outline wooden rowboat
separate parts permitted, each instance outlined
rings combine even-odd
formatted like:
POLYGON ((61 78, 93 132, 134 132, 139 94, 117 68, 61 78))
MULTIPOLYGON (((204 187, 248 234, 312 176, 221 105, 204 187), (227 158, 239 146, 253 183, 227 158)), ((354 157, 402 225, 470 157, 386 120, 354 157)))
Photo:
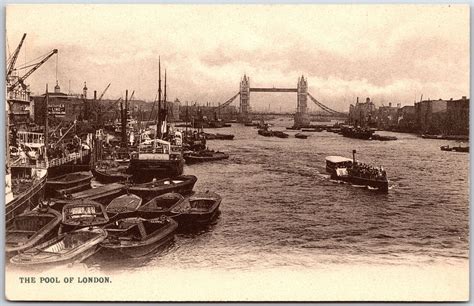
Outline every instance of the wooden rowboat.
POLYGON ((99 182, 104 183, 126 182, 127 181, 133 176, 130 174, 125 173, 126 169, 122 167, 118 167, 116 168, 110 168, 106 169, 100 168, 96 168, 91 170, 94 176, 99 182))
POLYGON ((173 178, 168 178, 154 181, 142 184, 136 184, 129 187, 130 192, 139 196, 146 202, 149 201, 157 196, 167 193, 172 192, 178 193, 184 195, 191 193, 195 184, 197 180, 197 177, 193 175, 184 175, 173 178))
POLYGON ((75 193, 71 195, 70 199, 87 199, 99 202, 100 203, 106 205, 110 203, 110 201, 120 195, 125 193, 125 185, 117 183, 110 184, 75 193))
POLYGON ((53 209, 45 207, 43 207, 23 213, 18 216, 16 216, 11 225, 6 228, 6 246, 5 248, 7 255, 12 255, 26 250, 44 242, 50 239, 57 233, 61 220, 61 214, 53 209))
POLYGON ((132 216, 137 210, 140 206, 142 202, 142 198, 134 194, 125 194, 118 197, 114 199, 107 205, 106 210, 111 219, 115 220, 119 218, 123 218, 132 216))
POLYGON ((187 165, 188 164, 200 163, 202 162, 215 161, 229 158, 229 156, 227 153, 216 151, 218 152, 210 151, 200 151, 202 152, 192 153, 189 154, 184 157, 187 165))
POLYGON ((121 219, 109 224, 104 227, 108 234, 107 238, 101 243, 101 248, 117 251, 130 257, 141 257, 150 254, 169 241, 174 237, 174 233, 178 226, 177 222, 170 218, 165 216, 154 219, 131 218, 121 219))
POLYGON ((90 172, 76 172, 63 175, 58 177, 52 178, 48 178, 46 184, 46 194, 50 196, 62 196, 67 193, 72 193, 80 191, 85 189, 90 188, 90 182, 93 176, 90 172))
POLYGON ((140 207, 138 209, 138 215, 143 218, 154 218, 158 217, 162 215, 169 215, 172 209, 181 205, 184 200, 183 196, 177 193, 168 193, 161 195, 154 198, 140 207))
POLYGON ((61 231, 63 232, 77 229, 82 227, 99 226, 103 225, 109 222, 109 218, 105 209, 103 205, 97 202, 90 200, 80 199, 82 200, 75 200, 70 203, 65 205, 62 210, 62 226, 61 231))
POLYGON ((90 189, 72 194, 67 195, 67 197, 59 199, 50 199, 50 207, 58 211, 62 211, 63 207, 68 204, 72 203, 74 201, 83 199, 97 202, 101 204, 105 205, 109 204, 111 200, 125 193, 125 185, 117 183, 110 184, 90 189))
POLYGON ((107 233, 105 230, 98 228, 83 228, 78 230, 61 234, 56 237, 11 258, 10 263, 18 265, 34 265, 57 264, 65 264, 73 262, 79 262, 94 254, 97 250, 99 244, 107 237, 107 233))
POLYGON ((217 216, 219 211, 219 207, 222 200, 221 196, 216 193, 206 191, 208 192, 199 192, 186 199, 179 207, 173 209, 171 212, 176 215, 174 218, 178 223, 181 228, 197 227, 210 224, 217 216))

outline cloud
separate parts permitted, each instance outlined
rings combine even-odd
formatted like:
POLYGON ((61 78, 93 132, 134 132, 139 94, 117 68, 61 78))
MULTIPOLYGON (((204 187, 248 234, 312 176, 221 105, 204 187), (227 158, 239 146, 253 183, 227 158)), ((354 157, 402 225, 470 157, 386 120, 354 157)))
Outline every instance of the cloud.
MULTIPOLYGON (((85 80, 91 90, 101 92, 109 83, 113 83, 105 97, 114 98, 123 96, 126 89, 135 90, 135 96, 150 101, 154 100, 158 85, 158 55, 162 60, 162 68, 168 71, 169 98, 202 102, 224 102, 238 91, 240 79, 245 74, 250 75, 252 86, 272 86, 295 87, 299 76, 304 75, 308 78, 310 92, 330 107, 340 110, 347 110, 349 104, 358 96, 370 96, 378 103, 392 103, 412 104, 415 97, 447 98, 468 95, 469 89, 469 6, 446 5, 165 5, 14 5, 7 8, 7 36, 10 53, 24 32, 28 33, 24 50, 18 59, 32 59, 58 47, 58 79, 64 91, 68 91, 70 80, 72 92, 80 92, 85 80)), ((268 102, 285 110, 294 110, 297 99, 290 94, 252 94, 251 103, 256 107, 268 107, 268 102)), ((35 93, 44 92, 45 83, 54 84, 56 77, 56 63, 53 57, 27 80, 35 93)))

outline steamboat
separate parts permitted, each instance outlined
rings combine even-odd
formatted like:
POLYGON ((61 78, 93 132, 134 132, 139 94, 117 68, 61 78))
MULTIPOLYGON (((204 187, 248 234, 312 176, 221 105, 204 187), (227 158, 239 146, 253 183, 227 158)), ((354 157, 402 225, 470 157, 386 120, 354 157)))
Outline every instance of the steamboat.
POLYGON ((355 156, 356 151, 353 150, 353 159, 339 156, 330 156, 326 157, 326 171, 331 174, 331 178, 334 179, 348 182, 354 185, 366 186, 370 189, 375 189, 384 192, 388 192, 388 179, 385 170, 381 167, 379 168, 357 162, 355 156))

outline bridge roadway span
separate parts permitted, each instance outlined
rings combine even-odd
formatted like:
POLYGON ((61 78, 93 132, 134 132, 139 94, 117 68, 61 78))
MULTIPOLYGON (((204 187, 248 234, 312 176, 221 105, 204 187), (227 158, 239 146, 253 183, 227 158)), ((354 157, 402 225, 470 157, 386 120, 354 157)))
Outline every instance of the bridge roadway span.
POLYGON ((297 88, 249 88, 249 91, 252 92, 296 92, 298 91, 297 88))

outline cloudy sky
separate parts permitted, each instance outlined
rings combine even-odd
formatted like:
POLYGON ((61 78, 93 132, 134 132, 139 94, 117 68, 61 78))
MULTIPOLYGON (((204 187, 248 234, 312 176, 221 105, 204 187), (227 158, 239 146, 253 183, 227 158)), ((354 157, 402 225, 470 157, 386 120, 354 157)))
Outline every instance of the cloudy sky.
MULTIPOLYGON (((85 80, 90 92, 97 90, 99 95, 109 83, 113 83, 104 98, 117 98, 124 95, 125 89, 135 90, 135 98, 154 101, 158 86, 158 56, 168 75, 168 97, 173 100, 221 103, 237 93, 240 80, 244 74, 250 75, 251 87, 295 87, 299 76, 303 75, 308 78, 309 92, 325 105, 346 112, 349 104, 355 102, 356 97, 371 97, 377 105, 392 103, 411 104, 423 94, 423 98, 458 98, 469 93, 469 6, 360 5, 150 5, 13 5, 8 7, 6 24, 7 56, 14 51, 24 32, 28 35, 17 63, 18 67, 56 48, 60 51, 27 79, 33 92, 42 93, 47 82, 52 88, 57 78, 63 92, 70 92, 80 93, 85 80)), ((267 108, 289 110, 296 109, 296 96, 291 93, 251 93, 251 106, 256 109, 267 108)))

